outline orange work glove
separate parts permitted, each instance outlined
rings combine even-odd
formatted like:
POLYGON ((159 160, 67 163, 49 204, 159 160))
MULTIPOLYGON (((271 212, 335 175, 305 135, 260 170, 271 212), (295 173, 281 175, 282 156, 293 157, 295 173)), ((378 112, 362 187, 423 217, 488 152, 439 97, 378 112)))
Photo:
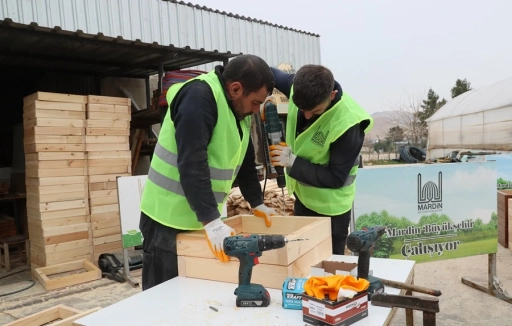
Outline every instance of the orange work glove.
POLYGON ((224 238, 236 235, 236 231, 232 228, 226 224, 219 218, 217 218, 204 226, 206 234, 206 238, 208 245, 214 256, 222 262, 229 262, 230 258, 224 253, 223 244, 224 238))
POLYGON ((261 204, 253 209, 253 213, 254 215, 259 217, 264 218, 266 226, 269 227, 272 225, 271 216, 273 216, 277 215, 277 212, 273 209, 268 207, 264 204, 261 204))
POLYGON ((290 168, 293 164, 296 158, 296 157, 292 152, 290 147, 284 142, 281 142, 277 145, 273 145, 269 146, 270 154, 271 158, 271 162, 275 167, 279 166, 287 168, 290 168))
POLYGON ((358 279, 350 275, 330 275, 332 276, 314 277, 310 277, 304 285, 304 289, 307 295, 323 300, 327 295, 328 299, 336 302, 340 288, 361 292, 367 290, 370 284, 368 280, 362 279, 358 279))

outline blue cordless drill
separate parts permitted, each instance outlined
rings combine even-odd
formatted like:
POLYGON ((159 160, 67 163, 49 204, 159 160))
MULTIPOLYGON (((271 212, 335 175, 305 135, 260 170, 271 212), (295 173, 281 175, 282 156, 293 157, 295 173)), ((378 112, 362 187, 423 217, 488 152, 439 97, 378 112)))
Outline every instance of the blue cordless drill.
POLYGON ((266 289, 261 285, 251 283, 252 270, 255 265, 259 264, 258 258, 261 256, 263 251, 278 249, 284 247, 289 241, 302 241, 308 239, 297 239, 289 240, 285 237, 281 235, 259 235, 254 234, 250 235, 238 235, 225 238, 223 244, 225 254, 229 256, 238 258, 240 262, 238 287, 236 288, 234 294, 237 296, 236 301, 236 307, 267 307, 270 303, 270 295, 266 289))

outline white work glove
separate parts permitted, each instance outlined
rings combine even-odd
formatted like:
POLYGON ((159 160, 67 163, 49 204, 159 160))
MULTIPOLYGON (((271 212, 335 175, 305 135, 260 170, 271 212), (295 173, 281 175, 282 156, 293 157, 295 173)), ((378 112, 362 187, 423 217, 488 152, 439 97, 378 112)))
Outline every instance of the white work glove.
POLYGON ((232 228, 224 223, 219 217, 204 226, 207 238, 208 246, 209 244, 210 249, 217 259, 218 259, 222 262, 227 262, 231 259, 224 253, 223 244, 224 238, 236 235, 236 231, 232 228))
POLYGON ((296 157, 292 152, 289 146, 286 143, 282 142, 277 145, 273 145, 269 146, 271 159, 271 163, 275 166, 281 166, 286 168, 290 168, 293 164, 296 158, 296 157))
POLYGON ((264 218, 266 226, 269 227, 272 225, 271 216, 277 215, 277 212, 273 209, 268 207, 264 204, 261 204, 253 209, 253 213, 254 215, 259 217, 264 218))

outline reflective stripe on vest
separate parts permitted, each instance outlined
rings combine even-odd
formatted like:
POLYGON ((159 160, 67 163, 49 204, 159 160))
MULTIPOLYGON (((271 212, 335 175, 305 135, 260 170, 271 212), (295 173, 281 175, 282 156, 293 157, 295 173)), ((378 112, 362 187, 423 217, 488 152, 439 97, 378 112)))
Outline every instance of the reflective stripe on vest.
MULTIPOLYGON (((297 136, 296 133, 297 117, 299 110, 293 101, 293 87, 292 85, 289 101, 286 136, 286 141, 294 154, 315 164, 327 166, 329 164, 330 152, 330 145, 346 132, 352 126, 366 120, 370 122, 364 133, 368 133, 373 127, 373 118, 356 103, 348 94, 344 93, 341 99, 331 108, 325 112, 304 131, 297 136)), ((288 192, 297 196, 304 206, 322 215, 331 216, 343 214, 351 209, 355 194, 356 177, 360 161, 359 154, 343 185, 339 188, 318 188, 303 183, 289 176, 288 169, 286 175, 288 192)))

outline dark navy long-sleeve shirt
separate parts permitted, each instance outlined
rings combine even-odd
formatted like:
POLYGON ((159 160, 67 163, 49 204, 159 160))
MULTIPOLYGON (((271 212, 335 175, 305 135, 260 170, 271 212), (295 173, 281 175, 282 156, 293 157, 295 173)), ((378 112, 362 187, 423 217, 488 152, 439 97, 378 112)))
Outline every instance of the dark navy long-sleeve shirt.
MULTIPOLYGON (((364 140, 364 130, 367 126, 369 122, 362 122, 351 127, 329 146, 330 156, 328 165, 324 166, 312 163, 298 156, 289 172, 290 177, 308 185, 320 188, 338 188, 342 187, 349 174, 349 173, 360 153, 364 140)), ((289 98, 292 85, 293 84, 294 74, 289 74, 275 68, 271 68, 274 76, 277 89, 289 98)), ((299 110, 297 118, 297 125, 296 127, 297 135, 307 129, 319 116, 306 119, 303 113, 299 110)), ((339 90, 327 111, 335 105, 343 96, 342 88, 336 80, 334 90, 339 90)))
MULTIPOLYGON (((218 108, 212 90, 206 82, 200 81, 193 81, 183 87, 173 101, 171 109, 171 118, 174 122, 178 156, 177 162, 180 175, 180 181, 186 198, 192 210, 196 213, 198 221, 207 222, 220 217, 211 184, 207 150, 218 118, 218 108)), ((252 207, 256 207, 264 202, 255 163, 255 155, 251 139, 249 139, 249 145, 244 159, 237 176, 237 181, 242 194, 252 207)), ((222 76, 223 66, 216 66, 215 71, 224 86, 222 76)), ((231 101, 226 93, 226 99, 232 109, 231 101)), ((242 132, 238 123, 241 138, 242 132)))

